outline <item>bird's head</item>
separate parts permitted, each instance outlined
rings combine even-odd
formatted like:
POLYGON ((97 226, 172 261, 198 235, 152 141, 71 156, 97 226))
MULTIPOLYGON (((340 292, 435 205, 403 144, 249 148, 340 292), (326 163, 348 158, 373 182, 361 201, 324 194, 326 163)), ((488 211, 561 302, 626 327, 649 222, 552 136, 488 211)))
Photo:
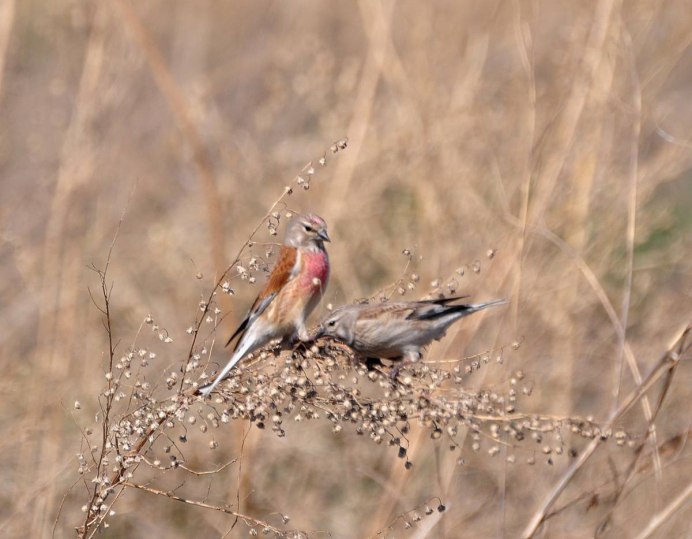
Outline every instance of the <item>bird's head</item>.
POLYGON ((296 215, 291 221, 286 230, 285 243, 294 247, 322 247, 323 243, 331 241, 328 235, 326 222, 320 217, 314 214, 306 214, 304 215, 296 215))
POLYGON ((351 346, 354 341, 354 330, 357 317, 357 311, 346 306, 336 310, 325 317, 318 327, 316 337, 320 337, 327 336, 335 338, 351 346))

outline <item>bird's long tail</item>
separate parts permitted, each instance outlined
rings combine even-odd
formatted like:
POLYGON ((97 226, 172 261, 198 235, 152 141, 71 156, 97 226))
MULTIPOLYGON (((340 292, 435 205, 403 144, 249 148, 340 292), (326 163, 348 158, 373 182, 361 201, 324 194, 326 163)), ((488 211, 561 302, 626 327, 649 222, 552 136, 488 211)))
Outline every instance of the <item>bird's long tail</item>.
POLYGON ((453 315, 453 319, 456 320, 460 318, 474 313, 489 307, 501 305, 508 303, 508 299, 500 299, 487 302, 474 304, 446 305, 433 310, 429 310, 417 318, 423 320, 432 320, 436 319, 447 318, 453 315))
POLYGON ((207 385, 199 388, 198 393, 206 397, 212 392, 215 388, 226 376, 231 370, 246 354, 250 352, 253 344, 252 339, 243 338, 236 349, 228 362, 217 376, 214 381, 207 385))
POLYGON ((461 305, 458 307, 465 307, 467 311, 467 315, 484 309, 490 307, 502 305, 506 304, 510 301, 506 299, 498 299, 500 300, 495 300, 487 302, 475 304, 461 305))

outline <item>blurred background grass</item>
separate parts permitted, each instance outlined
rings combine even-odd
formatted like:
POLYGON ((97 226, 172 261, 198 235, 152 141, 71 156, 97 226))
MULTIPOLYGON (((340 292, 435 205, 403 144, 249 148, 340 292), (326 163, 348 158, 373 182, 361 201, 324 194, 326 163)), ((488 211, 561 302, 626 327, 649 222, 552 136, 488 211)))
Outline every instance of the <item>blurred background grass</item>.
MULTIPOLYGON (((511 296, 510 308, 470 323, 431 350, 430 358, 456 358, 520 340, 503 365, 492 365, 475 384, 498 383, 520 368, 533 379, 532 412, 605 418, 620 394, 635 387, 616 325, 626 327, 626 343, 644 374, 692 315, 692 53, 692 5, 686 1, 382 2, 111 2, 4 0, 0 5, 0 281, 2 368, 0 534, 7 537, 49 537, 62 504, 54 535, 71 537, 85 499, 75 482, 81 426, 91 422, 105 367, 106 338, 87 290, 99 286, 90 264, 102 267, 122 212, 127 209, 112 260, 114 327, 120 351, 130 346, 144 317, 150 312, 177 342, 160 352, 169 366, 179 361, 198 301, 298 170, 336 140, 348 135, 350 148, 329 160, 306 192, 296 192, 285 209, 319 212, 330 225, 333 272, 325 303, 338 304, 371 294, 402 276, 408 248, 421 282, 408 298, 425 295, 431 281, 457 273, 458 290, 480 300, 511 296), (610 317, 596 291, 600 287, 613 308, 610 317), (72 419, 74 400, 84 403, 79 419, 72 419)), ((515 536, 569 462, 564 457, 551 466, 525 464, 528 448, 513 465, 463 446, 464 465, 440 443, 422 438, 415 443, 414 469, 407 473, 393 452, 345 431, 336 437, 323 425, 295 425, 284 439, 253 431, 245 472, 249 487, 241 493, 246 510, 261 519, 275 511, 290 514, 292 526, 338 537, 361 537, 385 528, 396 515, 439 495, 449 509, 435 527, 388 531, 406 537, 515 536)), ((228 517, 135 492, 122 498, 107 537, 216 537, 230 529, 228 517)), ((630 536, 692 481, 689 450, 684 443, 658 479, 646 474, 615 510, 611 536, 630 536)), ((658 442, 689 430, 690 368, 684 365, 658 422, 658 442)), ((594 490, 605 479, 614 482, 631 458, 626 449, 606 446, 575 482, 571 498, 594 490)), ((608 503, 587 510, 586 502, 569 507, 550 521, 549 537, 591 535, 608 503)), ((233 443, 211 455, 205 442, 190 440, 188 457, 208 466, 237 455, 233 443)), ((228 303, 223 339, 248 306, 258 287, 246 285, 228 303)), ((660 538, 688 534, 689 503, 659 529, 660 538)), ((637 408, 627 426, 642 435, 643 413, 637 408)), ((238 483, 225 484, 227 503, 234 503, 238 483)), ((262 229, 259 242, 276 241, 262 229)))

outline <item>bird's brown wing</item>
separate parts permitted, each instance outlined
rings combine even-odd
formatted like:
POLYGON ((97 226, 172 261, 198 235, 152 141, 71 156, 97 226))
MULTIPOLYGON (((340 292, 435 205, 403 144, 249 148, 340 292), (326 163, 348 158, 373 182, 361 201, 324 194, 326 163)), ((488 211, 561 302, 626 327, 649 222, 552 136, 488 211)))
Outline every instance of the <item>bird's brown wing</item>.
POLYGON ((432 304, 445 305, 451 302, 456 301, 461 299, 465 299, 471 296, 467 294, 467 295, 448 297, 444 297, 435 299, 419 300, 414 303, 421 304, 432 304))
POLYGON ((387 302, 389 303, 372 304, 365 306, 358 316, 358 320, 372 320, 381 321, 389 319, 406 319, 417 309, 417 303, 413 302, 387 302))
POLYGON ((373 320, 381 322, 388 320, 414 320, 425 319, 438 316, 455 306, 447 305, 450 303, 467 297, 469 296, 456 296, 458 297, 441 298, 435 299, 404 302, 392 302, 371 304, 363 307, 358 316, 359 320, 364 321, 369 321, 373 320))
POLYGON ((418 319, 422 314, 423 318, 429 312, 440 312, 442 307, 454 301, 469 297, 465 295, 452 297, 404 302, 392 302, 371 304, 364 306, 362 310, 359 314, 359 319, 366 320, 375 319, 379 320, 388 319, 418 319))
POLYGON ((226 344, 227 347, 236 337, 241 336, 249 326, 268 306, 295 273, 295 268, 298 257, 297 249, 293 247, 284 245, 281 249, 276 263, 273 268, 268 281, 263 289, 255 300, 244 320, 229 339, 226 344))

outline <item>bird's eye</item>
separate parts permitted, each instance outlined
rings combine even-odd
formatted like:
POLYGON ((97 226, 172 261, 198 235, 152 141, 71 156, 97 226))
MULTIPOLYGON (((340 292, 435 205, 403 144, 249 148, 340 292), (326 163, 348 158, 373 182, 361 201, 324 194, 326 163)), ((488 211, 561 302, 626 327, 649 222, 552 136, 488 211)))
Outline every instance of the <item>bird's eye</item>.
POLYGON ((314 232, 314 230, 311 226, 307 225, 304 225, 304 230, 307 232, 314 232))
POLYGON ((336 324, 336 320, 331 320, 327 322, 327 326, 332 327, 334 327, 336 324))

